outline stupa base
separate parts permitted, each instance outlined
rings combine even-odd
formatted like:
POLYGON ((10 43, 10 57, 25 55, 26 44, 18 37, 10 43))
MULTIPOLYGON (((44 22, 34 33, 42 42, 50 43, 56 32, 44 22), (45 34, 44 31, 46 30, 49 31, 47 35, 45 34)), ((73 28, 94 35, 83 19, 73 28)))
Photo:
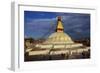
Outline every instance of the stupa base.
POLYGON ((52 50, 48 49, 39 49, 41 50, 38 49, 37 51, 33 51, 27 52, 26 56, 25 57, 25 61, 40 61, 44 60, 42 61, 47 60, 61 60, 74 59, 85 59, 90 58, 90 47, 86 47, 82 48, 76 48, 62 49, 50 49, 52 50))
POLYGON ((58 49, 61 48, 59 49, 64 48, 69 48, 82 47, 83 45, 84 44, 76 43, 70 43, 72 44, 68 43, 70 44, 38 44, 35 46, 40 48, 41 49, 45 49, 43 48, 50 49, 58 49))

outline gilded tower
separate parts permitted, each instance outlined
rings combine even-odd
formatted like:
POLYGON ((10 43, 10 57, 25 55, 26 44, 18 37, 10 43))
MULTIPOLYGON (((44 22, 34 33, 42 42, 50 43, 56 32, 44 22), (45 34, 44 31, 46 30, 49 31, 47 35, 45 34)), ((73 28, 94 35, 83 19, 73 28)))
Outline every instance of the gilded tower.
POLYGON ((64 28, 61 20, 61 16, 58 16, 57 24, 56 31, 57 32, 63 32, 64 30, 64 28))

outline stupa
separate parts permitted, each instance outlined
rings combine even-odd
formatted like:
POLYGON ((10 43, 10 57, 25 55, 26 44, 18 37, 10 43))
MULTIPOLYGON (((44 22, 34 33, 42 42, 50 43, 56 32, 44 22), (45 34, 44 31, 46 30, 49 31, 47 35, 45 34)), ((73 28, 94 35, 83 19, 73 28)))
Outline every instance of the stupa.
POLYGON ((61 17, 59 15, 57 21, 56 31, 50 35, 46 41, 41 44, 37 44, 36 47, 40 47, 42 50, 42 48, 51 49, 51 48, 54 49, 61 48, 59 49, 71 48, 75 47, 73 48, 83 46, 82 44, 78 43, 74 43, 74 42, 70 36, 66 33, 64 31, 64 27, 62 23, 61 17))
POLYGON ((36 44, 35 47, 39 48, 36 50, 35 48, 35 51, 33 47, 33 51, 29 51, 29 55, 47 55, 47 54, 51 55, 55 55, 58 54, 56 55, 61 54, 70 54, 70 55, 74 53, 82 53, 84 51, 89 51, 90 47, 83 46, 83 44, 79 43, 75 43, 72 39, 68 34, 64 32, 64 27, 62 23, 61 17, 59 16, 57 20, 57 24, 55 32, 50 35, 47 39, 45 39, 47 40, 42 43, 36 44))

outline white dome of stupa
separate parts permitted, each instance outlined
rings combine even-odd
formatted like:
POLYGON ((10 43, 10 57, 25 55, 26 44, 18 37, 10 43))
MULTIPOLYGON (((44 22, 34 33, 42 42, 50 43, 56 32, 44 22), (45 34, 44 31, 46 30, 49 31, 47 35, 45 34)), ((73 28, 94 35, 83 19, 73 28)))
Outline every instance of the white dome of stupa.
POLYGON ((54 33, 48 37, 48 39, 43 43, 52 44, 70 44, 74 43, 71 38, 70 36, 63 32, 56 32, 54 33))

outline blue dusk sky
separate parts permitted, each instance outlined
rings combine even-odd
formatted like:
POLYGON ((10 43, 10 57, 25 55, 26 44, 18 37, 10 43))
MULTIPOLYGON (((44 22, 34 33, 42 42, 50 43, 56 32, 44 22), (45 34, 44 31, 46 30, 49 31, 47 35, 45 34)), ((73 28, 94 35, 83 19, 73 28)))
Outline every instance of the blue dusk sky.
POLYGON ((48 38, 48 36, 55 32, 56 27, 57 23, 57 17, 60 16, 62 17, 62 21, 64 28, 64 32, 68 34, 73 39, 89 38, 90 36, 90 14, 78 13, 67 13, 55 12, 51 12, 35 11, 24 11, 24 37, 26 38, 31 37, 35 39, 46 38, 48 38))

